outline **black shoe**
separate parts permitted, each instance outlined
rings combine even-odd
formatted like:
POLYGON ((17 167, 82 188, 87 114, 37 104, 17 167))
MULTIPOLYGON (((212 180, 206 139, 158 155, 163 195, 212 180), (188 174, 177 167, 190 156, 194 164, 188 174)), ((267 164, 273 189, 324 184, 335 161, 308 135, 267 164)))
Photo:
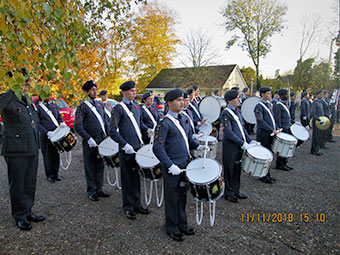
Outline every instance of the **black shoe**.
POLYGON ((62 179, 58 176, 56 176, 54 177, 55 181, 62 181, 62 179))
POLYGON ((330 140, 326 142, 332 143, 336 143, 338 141, 333 140, 330 140))
POLYGON ((290 169, 285 166, 276 166, 276 170, 277 169, 285 171, 290 171, 290 169))
POLYGON ((272 184, 273 183, 271 179, 270 181, 270 178, 267 176, 260 178, 260 182, 261 181, 265 183, 272 184))
POLYGON ((320 152, 311 152, 311 154, 319 156, 322 156, 324 154, 320 152))
POLYGON ((293 170, 294 168, 287 165, 284 166, 286 167, 290 170, 293 170))
POLYGON ((247 199, 248 197, 248 196, 240 192, 238 193, 240 194, 236 194, 236 197, 239 199, 247 199))
POLYGON ((44 221, 45 219, 45 217, 43 216, 39 216, 33 213, 32 215, 28 216, 27 215, 27 220, 30 221, 37 222, 44 221))
POLYGON ((56 182, 56 179, 53 177, 47 177, 47 181, 52 182, 56 182))
POLYGON ((323 147, 319 147, 322 149, 328 150, 330 148, 327 146, 323 147))
POLYGON ((150 212, 150 210, 148 208, 138 207, 134 209, 135 214, 136 213, 145 214, 149 214, 150 212))
POLYGON ((195 233, 194 229, 192 228, 187 228, 187 230, 180 230, 180 233, 186 235, 194 235, 195 233))
POLYGON ((96 193, 97 197, 101 197, 105 198, 110 197, 110 195, 102 191, 96 193))
POLYGON ((91 194, 93 195, 88 195, 88 198, 92 201, 99 201, 99 200, 96 194, 91 194))
POLYGON ((31 230, 32 228, 32 227, 31 223, 26 220, 21 220, 23 221, 19 221, 15 224, 22 230, 31 230))
POLYGON ((132 211, 126 211, 125 214, 127 217, 127 218, 132 219, 136 219, 136 213, 132 211))
POLYGON ((272 182, 276 182, 277 180, 275 178, 268 176, 268 177, 272 182))
POLYGON ((227 196, 224 198, 232 202, 237 203, 239 202, 238 198, 235 196, 227 196))
POLYGON ((184 241, 183 235, 179 233, 170 234, 168 233, 169 236, 174 240, 178 242, 183 241, 184 241))

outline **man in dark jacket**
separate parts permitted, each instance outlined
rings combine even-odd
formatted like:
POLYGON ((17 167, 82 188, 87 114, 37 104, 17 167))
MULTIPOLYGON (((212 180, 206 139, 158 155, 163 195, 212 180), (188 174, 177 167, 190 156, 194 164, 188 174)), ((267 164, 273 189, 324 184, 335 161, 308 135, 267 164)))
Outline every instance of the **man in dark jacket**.
POLYGON ((302 97, 300 108, 300 117, 301 123, 305 128, 310 122, 310 110, 311 106, 309 100, 309 93, 307 92, 303 92, 302 95, 303 99, 302 97))

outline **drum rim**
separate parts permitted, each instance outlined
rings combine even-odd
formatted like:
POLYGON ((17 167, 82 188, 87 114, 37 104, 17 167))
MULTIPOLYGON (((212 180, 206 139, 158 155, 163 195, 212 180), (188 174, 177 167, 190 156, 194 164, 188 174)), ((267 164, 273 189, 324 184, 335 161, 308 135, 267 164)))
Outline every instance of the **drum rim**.
POLYGON ((270 158, 266 159, 259 159, 255 157, 248 152, 248 150, 246 151, 245 152, 246 155, 253 160, 259 161, 262 162, 268 162, 270 160, 271 163, 273 159, 273 153, 268 149, 264 147, 264 149, 267 149, 270 153, 270 155, 271 153, 270 158))
MULTIPOLYGON (((152 166, 146 166, 139 163, 138 162, 137 157, 138 155, 138 151, 139 152, 143 149, 148 147, 152 147, 154 145, 152 144, 148 144, 144 145, 140 148, 138 149, 136 154, 135 157, 136 162, 140 168, 142 168, 151 169, 155 167, 159 164, 160 164, 160 161, 159 160, 153 152, 152 152, 158 162, 156 165, 152 166)), ((143 157, 142 155, 141 157, 143 157)))
MULTIPOLYGON (((250 122, 247 120, 246 119, 244 116, 244 115, 246 111, 244 111, 242 110, 246 107, 245 106, 244 102, 251 100, 254 100, 251 98, 257 98, 258 100, 256 102, 255 107, 256 105, 261 99, 260 97, 256 96, 251 96, 249 97, 248 97, 242 102, 241 107, 241 115, 246 122, 252 124, 256 124, 256 116, 255 118, 255 122, 250 122)), ((254 112, 252 110, 252 112, 254 115, 255 116, 254 112)))
POLYGON ((307 141, 309 139, 310 135, 307 129, 302 126, 301 125, 301 130, 304 130, 304 133, 307 134, 307 138, 306 139, 304 138, 298 137, 298 135, 294 134, 294 129, 296 132, 296 128, 295 130, 294 126, 296 127, 300 127, 300 125, 299 125, 295 123, 296 124, 293 124, 290 128, 291 131, 293 136, 299 140, 303 141, 307 141))
POLYGON ((218 119, 219 119, 219 117, 221 113, 221 104, 218 99, 217 99, 213 96, 207 96, 205 97, 204 97, 201 101, 198 106, 199 109, 202 114, 202 118, 203 116, 203 114, 200 108, 201 103, 207 98, 212 98, 216 101, 217 101, 220 107, 217 109, 219 109, 219 113, 216 119, 212 121, 209 121, 209 123, 213 123, 214 122, 218 119))
MULTIPOLYGON (((218 164, 219 168, 219 174, 212 180, 210 182, 200 183, 193 181, 191 181, 190 177, 188 177, 187 171, 186 173, 186 177, 190 183, 191 182, 192 184, 203 185, 208 185, 220 178, 221 176, 223 180, 222 173, 222 166, 217 160, 210 158, 205 158, 207 159, 215 161, 218 164)), ((196 160, 201 160, 204 158, 197 158, 193 160, 187 165, 186 170, 187 168, 191 162, 195 161, 196 160)))
POLYGON ((67 131, 62 137, 61 136, 59 140, 53 141, 52 142, 53 135, 50 140, 53 144, 54 143, 59 142, 60 141, 64 138, 70 133, 72 133, 73 136, 75 136, 72 132, 70 128, 68 126, 63 128, 61 130, 61 128, 57 131, 62 130, 67 130, 67 131))
POLYGON ((285 141, 289 142, 289 144, 294 144, 292 143, 296 144, 297 142, 297 138, 294 136, 290 134, 283 132, 278 133, 276 136, 275 134, 275 138, 285 141), (289 141, 282 138, 279 136, 283 136, 282 135, 288 136, 287 135, 294 138, 294 141, 289 141))
POLYGON ((98 146, 98 153, 101 157, 105 158, 103 157, 108 157, 110 158, 117 155, 119 152, 119 147, 118 143, 115 142, 111 137, 109 137, 105 138, 103 141, 102 140, 98 146), (100 153, 101 147, 100 149, 101 144, 105 141, 108 141, 106 140, 111 140, 116 144, 117 144, 117 152, 111 155, 104 155, 100 153))

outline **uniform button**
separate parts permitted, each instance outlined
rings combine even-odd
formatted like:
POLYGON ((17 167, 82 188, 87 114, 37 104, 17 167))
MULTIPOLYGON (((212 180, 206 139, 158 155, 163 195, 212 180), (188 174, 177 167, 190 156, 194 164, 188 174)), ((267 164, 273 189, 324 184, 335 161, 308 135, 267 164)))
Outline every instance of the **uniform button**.
POLYGON ((32 115, 32 113, 29 113, 29 115, 32 115))
POLYGON ((17 137, 19 137, 18 133, 16 136, 17 137))

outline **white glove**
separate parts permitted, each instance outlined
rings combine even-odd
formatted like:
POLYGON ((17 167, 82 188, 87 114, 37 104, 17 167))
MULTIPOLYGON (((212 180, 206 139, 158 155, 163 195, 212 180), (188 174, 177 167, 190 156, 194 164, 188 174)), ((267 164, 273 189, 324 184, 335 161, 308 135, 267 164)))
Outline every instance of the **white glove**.
POLYGON ((66 127, 67 126, 65 122, 61 122, 60 125, 62 127, 66 127))
POLYGON ((307 120, 307 116, 303 116, 302 118, 303 120, 307 120))
POLYGON ((253 146, 251 145, 246 142, 244 142, 241 148, 244 150, 247 150, 251 147, 253 146))
POLYGON ((131 154, 135 153, 134 149, 131 145, 127 143, 123 148, 123 151, 124 149, 126 154, 131 154))
POLYGON ((324 123, 323 119, 322 121, 321 119, 319 122, 320 125, 323 125, 324 123))
POLYGON ((250 143, 250 145, 258 146, 262 144, 261 143, 256 141, 257 140, 252 140, 250 143))
POLYGON ((50 139, 54 132, 52 131, 48 131, 47 133, 47 137, 50 139))
POLYGON ((169 169, 169 173, 171 173, 173 175, 178 175, 184 171, 182 170, 178 167, 179 166, 172 164, 174 165, 171 165, 169 169))
POLYGON ((206 151, 204 150, 210 151, 210 148, 207 146, 203 145, 199 145, 197 148, 198 151, 206 151))
POLYGON ((147 132, 148 137, 151 138, 154 134, 154 130, 152 129, 148 129, 147 132))
POLYGON ((92 137, 90 138, 89 139, 87 142, 90 148, 93 148, 97 146, 97 145, 93 138, 92 137))

